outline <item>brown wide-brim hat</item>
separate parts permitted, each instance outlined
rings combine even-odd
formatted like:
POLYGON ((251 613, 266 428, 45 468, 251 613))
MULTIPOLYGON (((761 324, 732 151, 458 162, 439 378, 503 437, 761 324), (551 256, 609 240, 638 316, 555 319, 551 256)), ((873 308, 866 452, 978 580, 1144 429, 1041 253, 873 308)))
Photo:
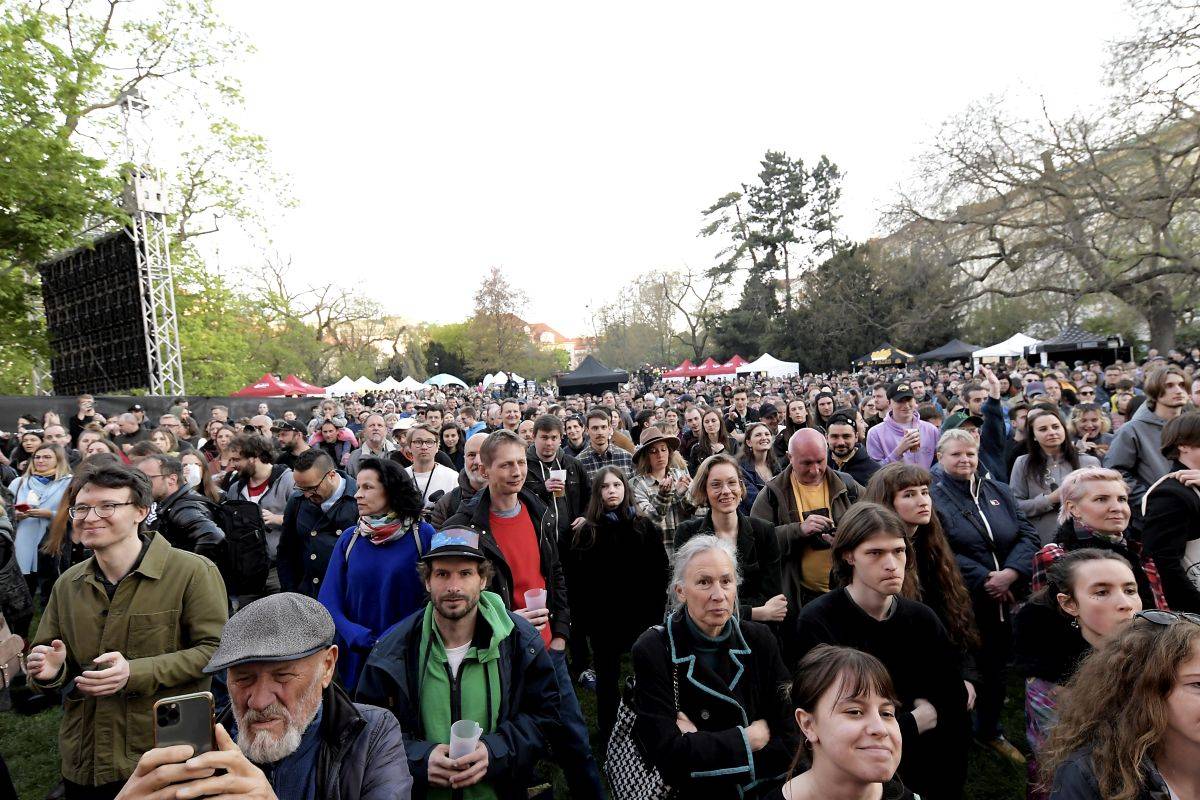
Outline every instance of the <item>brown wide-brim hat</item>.
POLYGON ((639 443, 633 455, 633 461, 638 461, 646 454, 651 446, 659 442, 667 442, 670 454, 677 451, 680 443, 677 437, 665 435, 658 427, 650 426, 642 430, 639 443))

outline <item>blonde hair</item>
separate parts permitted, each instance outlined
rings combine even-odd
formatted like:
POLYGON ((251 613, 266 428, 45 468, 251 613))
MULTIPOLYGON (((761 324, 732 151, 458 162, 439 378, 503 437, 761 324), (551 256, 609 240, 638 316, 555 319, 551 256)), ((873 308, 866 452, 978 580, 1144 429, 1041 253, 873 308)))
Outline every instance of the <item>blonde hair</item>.
POLYGON ((973 434, 960 428, 956 428, 947 431, 941 435, 937 443, 936 452, 940 455, 943 450, 951 444, 957 441, 969 445, 978 451, 979 447, 979 443, 973 434))
POLYGON ((740 466, 732 456, 726 453, 719 453, 710 456, 703 461, 698 468, 689 488, 688 497, 692 504, 698 507, 708 507, 708 499, 706 486, 709 474, 714 467, 720 464, 725 464, 733 468, 737 477, 742 497, 746 495, 746 489, 740 466))
POLYGON ((1058 515, 1059 524, 1064 523, 1071 517, 1067 507, 1068 502, 1077 503, 1082 499, 1086 491, 1087 484, 1097 482, 1117 482, 1125 485, 1122 476, 1115 470, 1099 467, 1085 467, 1072 472, 1063 480, 1060 490, 1060 496, 1061 504, 1058 515))

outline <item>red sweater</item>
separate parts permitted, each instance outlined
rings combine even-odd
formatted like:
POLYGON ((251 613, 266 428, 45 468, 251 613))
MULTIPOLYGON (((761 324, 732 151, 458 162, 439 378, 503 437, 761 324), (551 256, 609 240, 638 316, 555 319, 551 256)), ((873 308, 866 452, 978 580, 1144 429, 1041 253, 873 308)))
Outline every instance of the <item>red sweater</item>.
MULTIPOLYGON (((512 591, 513 610, 523 609, 525 605, 524 593, 529 590, 546 589, 541 569, 540 554, 536 529, 525 505, 519 502, 519 512, 516 516, 506 518, 490 513, 491 531, 511 571, 513 580, 512 591)), ((551 639, 550 625, 546 624, 540 632, 548 648, 551 639)))

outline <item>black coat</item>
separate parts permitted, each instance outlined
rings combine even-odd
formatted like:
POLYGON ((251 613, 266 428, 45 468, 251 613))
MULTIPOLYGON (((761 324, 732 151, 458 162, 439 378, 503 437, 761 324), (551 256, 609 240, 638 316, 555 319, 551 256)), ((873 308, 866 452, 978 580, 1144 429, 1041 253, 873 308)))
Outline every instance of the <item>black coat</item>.
POLYGON ((205 556, 225 572, 227 565, 224 531, 219 527, 214 519, 211 502, 186 485, 156 504, 154 523, 150 527, 160 533, 175 548, 205 556))
POLYGON ((683 616, 687 612, 683 607, 669 615, 665 625, 645 631, 633 647, 635 733, 653 765, 659 769, 666 783, 683 797, 716 800, 723 798, 757 798, 781 784, 800 743, 790 703, 785 701, 782 688, 790 678, 782 660, 773 634, 763 625, 734 618, 731 641, 715 672, 696 661, 694 639, 683 616), (743 729, 759 719, 765 719, 772 734, 766 747, 751 754, 743 729), (676 725, 677 712, 683 711, 699 731, 683 735, 676 725), (673 673, 677 674, 679 703, 676 707, 673 673))
MULTIPOLYGON (((501 643, 498 664, 501 691, 497 730, 481 737, 490 752, 486 781, 503 800, 526 800, 535 764, 545 750, 545 730, 557 722, 558 692, 554 669, 540 634, 526 620, 510 613, 515 628, 501 643)), ((400 722, 410 771, 417 781, 418 798, 427 782, 428 758, 436 743, 427 740, 420 716, 420 649, 424 615, 422 609, 391 628, 374 646, 357 685, 356 700, 389 709, 400 722)), ((476 641, 491 641, 492 630, 479 614, 477 622, 476 641)))
POLYGON ((338 539, 342 532, 356 524, 358 520, 358 510, 354 495, 357 490, 356 481, 347 475, 338 473, 346 485, 344 493, 327 513, 317 504, 298 493, 289 500, 284 512, 284 522, 277 554, 278 573, 282 590, 296 592, 316 598, 338 539))
POLYGON ((590 488, 586 469, 576 458, 560 450, 551 464, 543 464, 538 457, 535 448, 532 444, 527 451, 528 471, 524 488, 532 492, 555 515, 560 544, 572 534, 571 521, 584 515, 590 495, 590 488), (562 469, 567 472, 566 485, 563 498, 556 498, 544 487, 550 469, 562 469))
POLYGON ((828 468, 839 470, 850 475, 859 483, 865 487, 872 476, 882 468, 881 464, 870 457, 866 450, 865 444, 860 444, 848 461, 840 465, 835 460, 831 450, 828 455, 828 468))
MULTIPOLYGON (((525 505, 538 537, 541 570, 547 592, 547 605, 550 615, 550 628, 553 637, 569 638, 571 617, 565 577, 560 564, 554 516, 544 504, 528 489, 522 488, 517 500, 525 505)), ((480 547, 495 567, 495 574, 488 588, 498 594, 510 611, 514 609, 512 573, 500 547, 491 532, 490 515, 491 502, 490 488, 486 487, 473 497, 471 503, 460 507, 458 512, 446 520, 442 530, 454 527, 472 527, 485 534, 480 537, 480 547)))
MULTIPOLYGON (((1142 523, 1142 542, 1144 556, 1153 560, 1159 574, 1168 607, 1173 610, 1200 613, 1200 592, 1184 565, 1185 549, 1189 543, 1200 538, 1200 493, 1173 478, 1166 478, 1152 486, 1143 498, 1145 511, 1142 523)), ((1172 471, 1184 469, 1182 464, 1175 462, 1172 466, 1172 471)))
MULTIPOLYGON (((739 615, 744 620, 750 620, 752 608, 764 605, 769 599, 783 593, 782 585, 781 558, 774 526, 764 520, 748 516, 738 512, 737 557, 743 583, 738 587, 739 615)), ((676 550, 694 536, 714 533, 711 513, 703 516, 690 518, 679 525, 674 534, 673 546, 676 550)))
POLYGON ((1074 522, 1069 519, 1059 526, 1054 540, 1068 552, 1085 548, 1097 548, 1118 554, 1130 564, 1135 577, 1144 609, 1157 609, 1157 603, 1142 561, 1137 545, 1126 540, 1121 542, 1113 542, 1097 536, 1092 536, 1077 531, 1074 522))
POLYGON ((568 587, 571 594, 571 614, 573 623, 580 625, 593 639, 605 641, 626 650, 642 632, 663 619, 669 580, 668 559, 659 530, 650 520, 636 515, 619 521, 605 520, 593 530, 580 530, 578 545, 569 540, 561 552, 568 587), (620 576, 620 590, 614 591, 613 576, 620 576))
MULTIPOLYGON (((1055 771, 1049 800, 1106 800, 1100 793, 1090 750, 1084 749, 1075 752, 1059 765, 1055 771)), ((1144 779, 1135 800, 1170 800, 1170 791, 1155 768, 1148 761, 1143 764, 1144 779)))

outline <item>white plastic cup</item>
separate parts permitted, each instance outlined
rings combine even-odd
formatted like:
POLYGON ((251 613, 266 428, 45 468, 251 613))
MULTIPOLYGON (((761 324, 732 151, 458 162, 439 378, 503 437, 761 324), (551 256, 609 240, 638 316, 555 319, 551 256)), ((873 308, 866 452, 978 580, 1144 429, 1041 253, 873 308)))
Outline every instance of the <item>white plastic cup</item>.
MULTIPOLYGON (((559 470, 549 470, 549 479, 559 481, 565 484, 567 476, 567 470, 563 469, 559 470)), ((554 497, 561 497, 565 495, 565 490, 560 489, 553 492, 554 497)))
POLYGON ((543 588, 524 591, 525 603, 525 609, 530 611, 543 609, 547 609, 547 591, 543 588))
POLYGON ((482 729, 475 721, 463 719, 452 724, 450 730, 449 759, 454 760, 467 756, 474 752, 481 736, 482 729))

